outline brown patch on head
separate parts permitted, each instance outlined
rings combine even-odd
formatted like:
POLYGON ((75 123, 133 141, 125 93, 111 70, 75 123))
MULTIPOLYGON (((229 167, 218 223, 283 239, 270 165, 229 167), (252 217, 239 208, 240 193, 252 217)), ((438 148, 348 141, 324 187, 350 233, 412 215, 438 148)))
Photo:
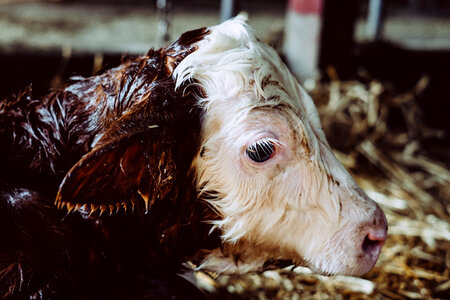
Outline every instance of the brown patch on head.
MULTIPOLYGON (((305 151, 304 155, 308 157, 312 156, 311 155, 311 149, 309 145, 308 141, 304 132, 302 132, 301 137, 300 143, 305 151)), ((298 135, 294 133, 292 136, 293 139, 295 143, 297 143, 298 137, 298 135)))
POLYGON ((340 181, 336 180, 333 176, 327 173, 326 175, 329 182, 331 182, 338 187, 340 187, 341 184, 340 181))
POLYGON ((266 86, 271 85, 273 85, 277 87, 281 87, 280 86, 279 82, 275 81, 276 80, 271 80, 272 75, 268 75, 262 79, 261 84, 261 88, 264 90, 266 86))
POLYGON ((276 102, 275 101, 279 102, 281 99, 282 98, 278 95, 273 95, 275 96, 271 96, 267 98, 268 101, 272 101, 276 102))
MULTIPOLYGON (((251 112, 262 112, 264 111, 270 113, 268 114, 273 114, 275 110, 281 114, 286 115, 286 111, 292 108, 286 103, 281 102, 279 103, 261 103, 251 109, 251 112)), ((272 96, 267 99, 268 100, 279 100, 280 96, 272 96)), ((287 116, 284 118, 289 119, 287 116)))
POLYGON ((201 149, 200 154, 199 153, 200 157, 204 157, 206 151, 206 147, 204 145, 201 149))
POLYGON ((282 173, 285 168, 285 166, 284 165, 280 165, 280 163, 277 163, 276 165, 272 167, 270 172, 267 173, 267 181, 270 182, 274 181, 280 173, 282 173))

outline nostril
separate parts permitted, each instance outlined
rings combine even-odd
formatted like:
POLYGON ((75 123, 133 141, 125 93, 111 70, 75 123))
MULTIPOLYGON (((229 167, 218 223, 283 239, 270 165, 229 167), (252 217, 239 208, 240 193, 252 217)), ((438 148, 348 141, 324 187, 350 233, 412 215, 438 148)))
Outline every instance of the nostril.
POLYGON ((363 242, 362 246, 362 250, 366 253, 370 253, 370 254, 379 252, 384 244, 386 238, 386 234, 375 234, 371 232, 367 234, 363 242))
POLYGON ((382 210, 378 206, 373 216, 372 222, 366 228, 368 227, 366 234, 362 244, 362 249, 364 253, 376 256, 378 256, 386 240, 387 236, 387 221, 385 216, 382 210))

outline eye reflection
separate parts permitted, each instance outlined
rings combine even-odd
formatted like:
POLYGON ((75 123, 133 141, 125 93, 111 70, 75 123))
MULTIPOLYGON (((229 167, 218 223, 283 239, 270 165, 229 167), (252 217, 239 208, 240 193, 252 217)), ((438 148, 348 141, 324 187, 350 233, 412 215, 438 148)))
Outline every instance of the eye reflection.
POLYGON ((275 151, 275 147, 273 143, 269 140, 264 139, 256 142, 251 145, 246 149, 246 153, 249 158, 256 162, 260 163, 266 161, 272 157, 275 151))

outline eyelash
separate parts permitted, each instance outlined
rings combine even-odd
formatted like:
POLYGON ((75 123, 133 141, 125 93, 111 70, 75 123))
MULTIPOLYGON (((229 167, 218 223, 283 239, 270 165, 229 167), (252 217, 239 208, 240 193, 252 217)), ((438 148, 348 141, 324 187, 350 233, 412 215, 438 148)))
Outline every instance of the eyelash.
POLYGON ((264 162, 272 158, 274 155, 276 151, 276 145, 277 143, 271 139, 264 139, 256 141, 252 144, 246 149, 246 153, 249 158, 255 162, 260 163, 264 162))

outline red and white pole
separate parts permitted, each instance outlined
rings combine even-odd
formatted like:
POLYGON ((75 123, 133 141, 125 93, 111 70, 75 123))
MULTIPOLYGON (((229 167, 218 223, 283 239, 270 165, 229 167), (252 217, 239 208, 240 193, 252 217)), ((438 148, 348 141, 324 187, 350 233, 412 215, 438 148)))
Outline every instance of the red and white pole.
POLYGON ((286 57, 289 66, 293 72, 298 78, 302 82, 308 79, 316 79, 318 76, 318 69, 320 46, 320 41, 322 22, 322 10, 324 0, 289 0, 286 18, 285 37, 283 51, 286 57))

